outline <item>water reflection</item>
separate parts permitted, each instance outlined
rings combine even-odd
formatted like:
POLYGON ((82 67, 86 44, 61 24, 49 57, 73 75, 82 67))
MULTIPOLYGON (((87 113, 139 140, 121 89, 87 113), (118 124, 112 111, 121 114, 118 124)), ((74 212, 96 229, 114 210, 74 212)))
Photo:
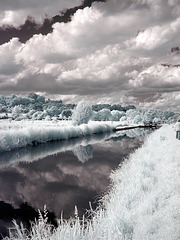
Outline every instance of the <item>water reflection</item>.
POLYGON ((81 138, 75 138, 67 140, 58 141, 52 142, 48 142, 43 144, 39 144, 35 146, 31 146, 18 149, 8 152, 4 152, 0 153, 0 167, 6 167, 12 163, 25 162, 29 163, 46 157, 52 155, 60 153, 60 152, 73 151, 77 152, 77 150, 80 145, 84 146, 97 143, 103 141, 107 139, 112 135, 116 135, 115 134, 105 133, 103 134, 98 134, 81 138))
POLYGON ((64 211, 64 217, 68 218, 73 215, 75 204, 78 208, 80 217, 85 213, 85 209, 89 209, 89 200, 94 208, 98 205, 96 199, 104 193, 109 185, 109 173, 114 170, 125 157, 142 144, 144 132, 130 130, 127 132, 121 132, 110 134, 104 134, 91 136, 81 139, 72 139, 68 141, 53 142, 45 144, 40 144, 33 147, 24 148, 11 152, 1 153, 0 170, 0 213, 5 205, 9 204, 10 208, 6 208, 8 212, 12 212, 7 219, 4 214, 0 215, 0 231, 4 233, 4 229, 10 226, 13 218, 22 219, 22 221, 27 221, 28 217, 26 219, 18 214, 24 204, 33 209, 34 214, 46 204, 48 209, 54 216, 59 217, 62 210, 64 211), (11 207, 14 211, 9 211, 11 207))
POLYGON ((126 137, 129 138, 135 138, 139 136, 144 136, 151 131, 150 130, 139 129, 135 129, 127 131, 121 131, 113 133, 108 133, 96 134, 92 135, 82 138, 77 138, 66 140, 52 142, 48 142, 43 144, 39 144, 36 146, 31 146, 22 148, 7 152, 0 152, 0 168, 9 166, 10 164, 22 162, 26 162, 28 163, 42 159, 48 156, 60 153, 60 152, 73 151, 78 160, 82 162, 86 162, 90 158, 92 158, 93 150, 92 145, 96 144, 103 141, 107 141, 111 139, 115 141, 120 140, 126 137))
POLYGON ((76 147, 75 147, 73 151, 74 155, 77 157, 80 162, 84 163, 86 162, 93 157, 93 149, 92 145, 83 146, 81 145, 76 147))

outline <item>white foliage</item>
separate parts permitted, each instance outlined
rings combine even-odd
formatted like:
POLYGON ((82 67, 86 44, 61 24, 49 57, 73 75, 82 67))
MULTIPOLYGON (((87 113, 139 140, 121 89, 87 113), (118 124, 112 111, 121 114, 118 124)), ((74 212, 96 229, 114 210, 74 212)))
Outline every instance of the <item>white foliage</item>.
MULTIPOLYGON (((138 136, 145 136, 143 129, 139 129, 135 128, 137 129, 132 129, 128 131, 108 132, 110 131, 99 134, 94 134, 79 138, 75 138, 71 139, 62 141, 49 142, 45 144, 39 144, 34 147, 34 146, 19 148, 13 151, 8 151, 0 152, 0 168, 4 168, 16 163, 23 162, 28 163, 33 162, 51 155, 57 154, 61 152, 72 151, 77 156, 77 160, 81 161, 82 163, 86 162, 93 157, 93 145, 101 142, 107 141, 113 137, 114 138, 119 137, 128 136, 128 138, 134 138, 138 136)), ((4 149, 8 149, 6 141, 2 141, 1 144, 4 149)), ((123 144, 123 140, 122 142, 119 144, 123 144)), ((37 125, 37 120, 36 123, 37 125)))
POLYGON ((72 113, 73 113, 74 124, 78 125, 82 123, 87 123, 89 119, 97 121, 122 121, 126 120, 130 123, 135 123, 140 122, 140 118, 144 121, 148 121, 157 122, 157 117, 161 122, 163 121, 171 123, 176 122, 180 117, 179 113, 175 113, 166 111, 163 112, 159 110, 155 109, 135 109, 134 105, 129 105, 125 107, 120 106, 122 105, 99 104, 95 105, 91 108, 85 101, 81 101, 74 110, 74 104, 63 104, 61 100, 55 100, 57 101, 49 100, 45 100, 45 98, 36 94, 31 94, 27 97, 18 97, 14 95, 11 97, 6 97, 0 96, 0 113, 6 114, 4 118, 12 118, 16 120, 31 119, 36 120, 51 119, 54 117, 61 119, 71 119, 72 113), (139 116, 139 118, 136 117, 139 116))
POLYGON ((88 124, 82 124, 79 126, 74 126, 70 121, 64 122, 53 121, 49 122, 41 121, 27 121, 25 122, 21 121, 18 125, 16 121, 11 122, 5 121, 5 126, 1 129, 0 127, 0 152, 4 151, 8 151, 30 145, 37 145, 35 144, 59 140, 63 140, 91 135, 98 133, 104 133, 112 131, 114 127, 118 125, 117 123, 100 122, 91 122, 88 124))
POLYGON ((86 123, 87 124, 90 119, 92 115, 92 108, 88 103, 84 101, 80 101, 76 107, 72 115, 72 121, 74 125, 78 125, 86 123))
POLYGON ((21 107, 19 106, 15 106, 12 110, 12 116, 16 118, 17 117, 19 116, 22 111, 21 107))
POLYGON ((76 157, 77 157, 80 162, 84 163, 88 161, 89 159, 93 157, 93 147, 90 145, 85 146, 79 145, 81 146, 76 146, 78 147, 74 148, 73 152, 76 157))

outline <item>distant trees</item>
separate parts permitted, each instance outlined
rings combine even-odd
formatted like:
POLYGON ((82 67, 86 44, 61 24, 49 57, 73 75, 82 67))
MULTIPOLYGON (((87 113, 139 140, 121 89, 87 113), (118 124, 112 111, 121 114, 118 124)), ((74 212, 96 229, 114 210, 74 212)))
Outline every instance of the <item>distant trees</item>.
POLYGON ((1 103, 0 104, 0 113, 4 113, 8 112, 8 110, 6 106, 1 103))
POLYGON ((110 111, 115 110, 122 111, 126 111, 130 109, 135 109, 135 106, 131 105, 130 105, 123 107, 121 105, 117 104, 112 105, 108 104, 96 104, 98 105, 93 105, 92 108, 93 111, 97 111, 97 112, 103 109, 109 109, 110 111))
POLYGON ((133 123, 138 124, 143 122, 143 120, 141 116, 140 115, 136 115, 133 120, 133 123))
POLYGON ((93 116, 93 120, 100 121, 111 121, 112 119, 111 111, 109 109, 105 108, 103 109, 99 110, 101 111, 95 112, 94 112, 93 116))
MULTIPOLYGON (((25 119, 23 118, 30 119, 39 120, 48 119, 52 119, 54 116, 58 119, 71 119, 74 110, 76 106, 75 104, 63 104, 62 100, 55 100, 45 99, 45 97, 34 93, 32 93, 27 96, 20 96, 13 95, 12 97, 8 97, 0 96, 0 113, 7 113, 7 116, 12 118, 16 120, 25 119)), ((122 107, 121 105, 117 104, 112 105, 108 104, 100 104, 91 106, 92 114, 92 119, 95 120, 105 121, 108 120, 117 121, 124 115, 126 111, 130 109, 134 109, 136 107, 132 106, 122 107)))
POLYGON ((111 113, 113 121, 119 121, 120 118, 125 115, 125 113, 121 111, 116 110, 112 110, 111 113))
POLYGON ((8 116, 16 120, 25 119, 23 118, 30 119, 45 119, 47 115, 48 117, 49 115, 50 119, 55 116, 58 117, 61 113, 63 109, 67 109, 66 105, 63 105, 62 100, 56 100, 50 101, 52 100, 46 100, 44 96, 37 95, 37 94, 32 93, 28 95, 30 96, 20 97, 13 95, 12 97, 8 97, 0 96, 0 113, 8 113, 8 116))
POLYGON ((67 109, 69 110, 63 110, 61 114, 62 119, 67 119, 71 117, 73 112, 71 109, 67 109))
POLYGON ((82 100, 77 106, 74 104, 63 104, 62 100, 46 100, 44 96, 40 96, 36 94, 29 94, 29 96, 21 97, 14 95, 12 97, 8 97, 0 96, 0 119, 11 118, 15 120, 29 119, 38 120, 45 120, 72 119, 74 124, 77 125, 84 123, 88 123, 89 119, 96 121, 125 121, 130 123, 153 122, 176 122, 180 115, 173 112, 166 111, 164 112, 156 109, 136 109, 133 105, 123 106, 116 104, 112 105, 108 104, 99 104, 91 106, 82 100))

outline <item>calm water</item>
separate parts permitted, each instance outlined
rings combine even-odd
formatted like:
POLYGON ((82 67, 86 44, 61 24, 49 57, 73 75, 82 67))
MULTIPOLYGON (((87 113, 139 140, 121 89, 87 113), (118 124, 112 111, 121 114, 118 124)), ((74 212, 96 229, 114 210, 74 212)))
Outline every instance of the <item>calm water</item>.
POLYGON ((134 132, 127 132, 119 135, 97 135, 83 139, 76 139, 68 141, 64 141, 39 145, 35 147, 24 148, 13 152, 0 154, 0 232, 3 236, 7 235, 7 229, 12 226, 12 219, 16 219, 18 222, 22 221, 28 228, 28 223, 38 217, 38 209, 43 210, 43 206, 46 204, 49 214, 49 220, 55 224, 55 218, 59 218, 62 210, 64 218, 68 218, 74 215, 74 205, 78 207, 79 217, 86 213, 86 209, 89 209, 89 202, 92 203, 93 208, 97 208, 98 200, 107 190, 110 182, 109 177, 110 172, 115 169, 126 157, 143 143, 144 137, 142 136, 138 137, 134 132))

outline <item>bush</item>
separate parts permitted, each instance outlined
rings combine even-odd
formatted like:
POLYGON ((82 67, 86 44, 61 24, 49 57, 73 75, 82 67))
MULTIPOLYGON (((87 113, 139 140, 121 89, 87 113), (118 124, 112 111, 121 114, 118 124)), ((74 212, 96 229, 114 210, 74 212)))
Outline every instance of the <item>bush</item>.
POLYGON ((92 108, 88 103, 84 101, 80 101, 76 107, 72 115, 72 121, 74 125, 87 124, 90 119, 92 115, 92 108))

